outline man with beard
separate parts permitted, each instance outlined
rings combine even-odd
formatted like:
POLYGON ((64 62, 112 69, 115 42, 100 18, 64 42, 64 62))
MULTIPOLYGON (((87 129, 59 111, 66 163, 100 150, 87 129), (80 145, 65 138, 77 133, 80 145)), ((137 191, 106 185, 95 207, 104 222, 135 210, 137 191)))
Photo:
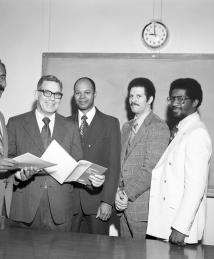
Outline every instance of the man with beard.
POLYGON ((170 144, 154 169, 152 173, 152 178, 150 196, 148 224, 147 234, 170 242, 179 245, 185 245, 185 243, 197 243, 202 239, 205 222, 206 198, 206 190, 208 178, 209 165, 212 149, 210 137, 204 124, 201 120, 198 112, 198 108, 201 104, 202 100, 202 90, 200 84, 195 80, 191 78, 181 78, 172 82, 170 87, 168 101, 173 115, 177 120, 177 133, 172 136, 170 144))
POLYGON ((135 115, 134 119, 127 122, 123 125, 121 136, 122 149, 121 154, 121 176, 118 190, 116 196, 115 204, 117 210, 121 212, 120 224, 122 237, 145 238, 147 225, 148 209, 149 196, 152 170, 158 161, 169 143, 169 130, 165 122, 160 119, 157 115, 153 113, 151 108, 155 98, 155 88, 152 82, 146 78, 135 78, 129 83, 128 92, 130 108, 135 115))

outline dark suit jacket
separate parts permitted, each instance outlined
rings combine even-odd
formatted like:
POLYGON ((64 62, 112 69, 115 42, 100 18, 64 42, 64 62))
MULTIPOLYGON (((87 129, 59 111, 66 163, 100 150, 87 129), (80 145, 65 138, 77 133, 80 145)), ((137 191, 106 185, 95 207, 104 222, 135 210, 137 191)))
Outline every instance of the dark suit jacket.
MULTIPOLYGON (((2 213, 3 202, 5 197, 6 210, 8 216, 10 212, 10 207, 11 203, 13 186, 13 176, 10 176, 10 172, 6 172, 4 173, 0 173, 0 217, 2 213)), ((4 158, 7 157, 8 153, 8 137, 6 129, 4 117, 2 113, 0 111, 0 122, 2 129, 2 134, 3 152, 3 156, 4 158)))
MULTIPOLYGON (((50 176, 35 175, 35 177, 25 182, 21 182, 15 189, 12 200, 10 217, 14 220, 28 223, 32 222, 37 210, 44 190, 45 181, 48 187, 48 194, 52 215, 55 223, 60 224, 64 222, 66 215, 74 213, 77 206, 74 206, 73 195, 73 184, 65 184, 61 185, 50 176)), ((9 119, 7 127, 8 128, 9 150, 9 156, 14 157, 29 152, 39 157, 44 153, 44 149, 38 125, 36 120, 35 111, 32 111, 9 119)), ((56 140, 67 152, 77 160, 82 159, 82 153, 80 140, 78 130, 74 123, 68 122, 66 118, 56 113, 54 128, 52 138, 56 140)))
MULTIPOLYGON (((120 152, 121 148, 120 137, 120 132, 119 121, 115 118, 105 114, 96 109, 96 113, 93 119, 87 132, 85 143, 82 147, 83 149, 83 159, 93 162, 108 168, 105 174, 106 178, 103 186, 99 188, 91 188, 91 189, 86 186, 76 184, 76 189, 77 195, 79 189, 79 195, 81 202, 82 208, 85 213, 89 215, 96 214, 99 206, 102 201, 112 205, 114 204, 116 190, 117 190, 118 183, 120 171, 120 152)), ((76 114, 67 119, 75 121, 78 126, 78 115, 76 114)))

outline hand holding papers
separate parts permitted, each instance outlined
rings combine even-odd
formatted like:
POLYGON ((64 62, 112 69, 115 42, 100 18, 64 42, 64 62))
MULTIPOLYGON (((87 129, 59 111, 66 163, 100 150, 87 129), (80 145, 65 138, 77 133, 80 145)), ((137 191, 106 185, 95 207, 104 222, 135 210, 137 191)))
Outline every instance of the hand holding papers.
POLYGON ((55 163, 52 163, 44 160, 30 153, 25 153, 25 154, 15 157, 14 159, 16 162, 15 166, 14 164, 14 169, 20 168, 18 169, 31 168, 35 168, 39 170, 55 165, 55 163))
POLYGON ((38 173, 38 171, 47 167, 55 165, 55 163, 51 163, 44 160, 30 153, 25 153, 25 154, 18 156, 13 159, 15 162, 13 169, 21 169, 20 171, 16 172, 15 176, 20 180, 24 181, 29 179, 32 176, 37 173, 38 173))
POLYGON ((47 161, 55 163, 56 165, 45 169, 47 172, 61 184, 65 182, 77 181, 83 184, 91 184, 89 177, 92 174, 100 174, 102 175, 107 169, 107 168, 97 165, 85 160, 82 160, 78 162, 69 155, 59 143, 55 140, 53 140, 44 153, 41 158, 47 161))

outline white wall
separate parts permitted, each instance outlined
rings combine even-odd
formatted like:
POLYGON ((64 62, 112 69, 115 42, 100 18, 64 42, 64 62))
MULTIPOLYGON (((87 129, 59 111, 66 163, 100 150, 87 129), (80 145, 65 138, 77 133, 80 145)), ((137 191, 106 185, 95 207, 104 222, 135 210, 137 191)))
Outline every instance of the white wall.
MULTIPOLYGON (((0 0, 0 58, 6 63, 8 75, 8 86, 0 102, 0 108, 7 119, 11 116, 28 111, 34 99, 34 91, 38 80, 41 74, 42 56, 42 52, 98 52, 135 53, 146 53, 151 52, 142 44, 141 33, 143 26, 153 18, 160 18, 161 14, 161 0, 41 0, 0 0)), ((168 27, 170 32, 170 37, 167 46, 160 51, 162 53, 214 53, 214 35, 213 31, 214 19, 213 11, 214 9, 214 1, 210 0, 162 0, 163 4, 162 9, 162 19, 168 27)), ((208 222, 209 226, 207 229, 213 230, 213 224, 208 222)), ((212 203, 213 208, 213 198, 208 204, 212 203)), ((208 211, 213 214, 214 209, 208 211)))
MULTIPOLYGON (((141 39, 141 32, 144 25, 153 18, 160 18, 161 14, 161 0, 75 0, 0 0, 0 58, 6 63, 8 72, 8 87, 3 96, 0 102, 0 109, 4 112, 6 119, 13 115, 24 112, 30 109, 36 84, 41 74, 42 52, 88 52, 147 53, 151 51, 144 46, 141 39)), ((162 19, 170 29, 170 37, 167 46, 160 51, 163 53, 214 53, 214 34, 212 33, 214 21, 213 11, 214 7, 214 1, 210 0, 162 0, 163 4, 162 9, 162 19)))

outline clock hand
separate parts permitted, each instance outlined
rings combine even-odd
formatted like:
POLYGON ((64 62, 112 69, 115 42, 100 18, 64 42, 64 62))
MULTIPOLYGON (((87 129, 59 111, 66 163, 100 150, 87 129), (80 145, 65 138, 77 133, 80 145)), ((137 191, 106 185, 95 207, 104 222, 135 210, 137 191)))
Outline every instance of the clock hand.
POLYGON ((156 35, 156 24, 154 22, 154 35, 156 35))

